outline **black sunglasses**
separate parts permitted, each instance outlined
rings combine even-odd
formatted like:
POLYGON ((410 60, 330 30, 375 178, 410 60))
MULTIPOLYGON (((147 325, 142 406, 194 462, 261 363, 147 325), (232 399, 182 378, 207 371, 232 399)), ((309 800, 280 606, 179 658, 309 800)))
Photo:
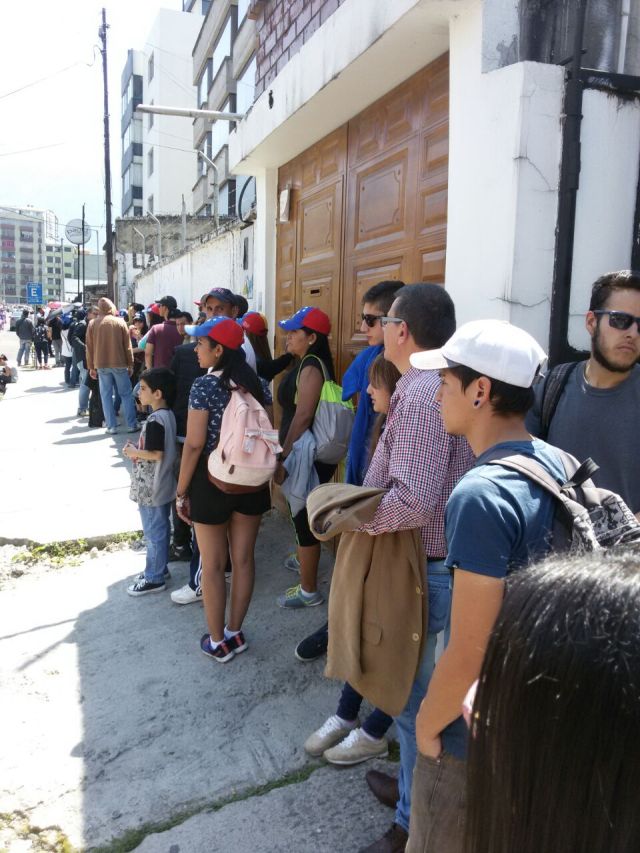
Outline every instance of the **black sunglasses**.
POLYGON ((361 316, 362 320, 369 328, 373 328, 378 321, 380 320, 382 315, 364 314, 364 312, 361 316))
POLYGON ((605 310, 597 310, 593 312, 596 316, 608 315, 609 321, 609 326, 618 330, 628 330, 635 321, 639 334, 640 332, 640 317, 637 317, 626 312, 605 310))

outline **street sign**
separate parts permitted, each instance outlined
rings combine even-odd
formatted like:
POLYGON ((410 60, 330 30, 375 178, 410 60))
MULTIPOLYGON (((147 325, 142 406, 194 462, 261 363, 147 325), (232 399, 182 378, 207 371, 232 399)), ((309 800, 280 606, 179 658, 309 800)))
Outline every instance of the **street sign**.
POLYGON ((41 305, 43 302, 42 287, 42 283, 34 282, 27 282, 26 286, 27 292, 27 303, 30 305, 41 305))
POLYGON ((80 219, 74 219, 68 223, 65 229, 65 234, 69 242, 79 245, 87 243, 91 236, 91 228, 87 223, 80 219))

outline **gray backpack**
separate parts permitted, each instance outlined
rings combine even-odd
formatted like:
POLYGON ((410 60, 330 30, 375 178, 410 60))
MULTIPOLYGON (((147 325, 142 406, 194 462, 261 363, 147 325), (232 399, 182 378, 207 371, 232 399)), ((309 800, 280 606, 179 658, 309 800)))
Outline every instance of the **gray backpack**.
POLYGON ((487 458, 487 462, 512 469, 525 476, 554 496, 557 500, 551 540, 551 547, 554 552, 582 553, 608 549, 618 546, 640 545, 640 524, 630 509, 619 495, 606 489, 595 486, 591 477, 600 467, 590 458, 581 464, 572 455, 553 447, 563 466, 567 477, 565 483, 560 483, 538 462, 530 457, 498 450, 487 458))

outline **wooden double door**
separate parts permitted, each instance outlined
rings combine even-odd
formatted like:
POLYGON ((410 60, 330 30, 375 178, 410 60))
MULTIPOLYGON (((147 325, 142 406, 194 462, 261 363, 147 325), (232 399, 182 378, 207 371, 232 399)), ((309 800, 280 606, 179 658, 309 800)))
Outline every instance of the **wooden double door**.
POLYGON ((289 221, 279 221, 277 231, 276 318, 285 318, 304 305, 314 305, 326 311, 332 322, 331 346, 338 371, 341 375, 365 341, 360 332, 361 298, 370 286, 381 280, 444 282, 447 210, 449 91, 448 55, 444 55, 279 170, 278 191, 289 189, 289 221))

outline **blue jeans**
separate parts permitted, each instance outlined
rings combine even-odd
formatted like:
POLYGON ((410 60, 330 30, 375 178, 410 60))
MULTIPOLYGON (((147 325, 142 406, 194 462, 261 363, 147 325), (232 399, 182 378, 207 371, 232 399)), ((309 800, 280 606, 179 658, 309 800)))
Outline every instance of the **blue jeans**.
POLYGON ((407 703, 400 716, 395 718, 400 748, 399 798, 396 809, 395 822, 408 832, 411 806, 411 792, 414 768, 417 755, 416 732, 416 718, 421 703, 426 693, 435 665, 435 653, 438 634, 447 628, 450 612, 451 592, 449 571, 445 569, 443 561, 429 563, 427 570, 427 577, 429 604, 428 619, 428 630, 413 686, 407 703))
POLYGON ((114 429, 118 426, 114 406, 114 390, 122 399, 127 426, 132 430, 136 425, 136 412, 129 374, 126 368, 98 368, 98 375, 100 394, 107 428, 114 429))
POLYGON ((84 361, 78 361, 77 365, 79 376, 79 386, 78 407, 80 411, 84 411, 88 410, 90 391, 89 387, 85 384, 86 382, 88 371, 85 365, 84 361))
POLYGON ((32 342, 29 340, 20 340, 19 348, 17 358, 17 363, 19 367, 22 361, 24 355, 24 364, 27 365, 30 359, 32 342))
MULTIPOLYGON (((342 720, 355 721, 359 713, 363 698, 349 683, 345 681, 336 713, 342 720)), ((394 719, 378 708, 374 708, 362 724, 362 730, 372 737, 379 739, 385 736, 394 719)))
POLYGON ((171 502, 158 506, 150 506, 138 505, 141 518, 146 546, 145 580, 151 583, 164 583, 164 572, 167 567, 169 552, 170 528, 170 518, 171 502))

